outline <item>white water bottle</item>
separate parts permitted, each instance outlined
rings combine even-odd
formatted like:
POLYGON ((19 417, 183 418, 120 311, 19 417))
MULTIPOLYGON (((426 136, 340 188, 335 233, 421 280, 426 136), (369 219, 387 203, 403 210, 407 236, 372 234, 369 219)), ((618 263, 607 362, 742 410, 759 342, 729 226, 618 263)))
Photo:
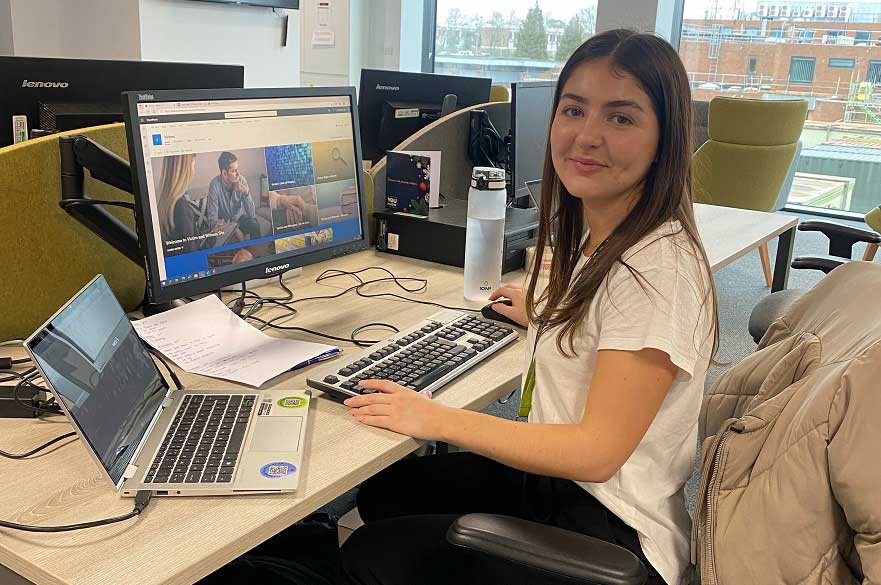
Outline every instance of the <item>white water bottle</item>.
POLYGON ((486 301, 494 290, 501 286, 501 278, 506 202, 505 174, 503 169, 488 167, 474 167, 468 197, 466 238, 464 268, 464 295, 466 299, 476 301, 486 301))

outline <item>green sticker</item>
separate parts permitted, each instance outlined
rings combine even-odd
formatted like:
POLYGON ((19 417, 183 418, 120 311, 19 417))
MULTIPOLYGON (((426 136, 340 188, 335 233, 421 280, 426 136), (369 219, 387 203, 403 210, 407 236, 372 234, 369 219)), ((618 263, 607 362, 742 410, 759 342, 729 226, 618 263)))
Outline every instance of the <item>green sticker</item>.
POLYGON ((308 398, 291 396, 289 397, 285 397, 277 401, 278 406, 285 408, 298 408, 303 407, 308 405, 308 398))

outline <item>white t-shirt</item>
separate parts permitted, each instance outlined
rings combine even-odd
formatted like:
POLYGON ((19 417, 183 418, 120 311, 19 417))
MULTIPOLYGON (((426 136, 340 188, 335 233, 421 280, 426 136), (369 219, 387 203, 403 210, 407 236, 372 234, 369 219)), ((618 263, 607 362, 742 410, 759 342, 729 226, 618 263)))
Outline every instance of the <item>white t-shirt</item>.
MULTIPOLYGON (((536 376, 529 422, 555 424, 580 424, 599 349, 636 351, 647 347, 665 351, 679 371, 656 416, 637 448, 616 474, 605 483, 577 482, 603 505, 637 531, 644 555, 669 585, 679 585, 689 562, 689 537, 691 521, 687 511, 683 488, 692 473, 698 429, 698 419, 712 344, 713 302, 709 296, 707 269, 678 221, 668 221, 623 254, 623 259, 644 277, 640 281, 625 267, 617 262, 592 299, 586 319, 577 329, 574 346, 577 355, 572 358, 566 336, 562 345, 571 356, 562 355, 556 347, 557 328, 544 331, 536 348, 536 376)), ((535 345, 535 328, 529 327, 527 349, 535 345)), ((573 274, 577 275, 588 259, 582 256, 573 274)), ((528 370, 531 357, 528 350, 524 370, 528 370)))

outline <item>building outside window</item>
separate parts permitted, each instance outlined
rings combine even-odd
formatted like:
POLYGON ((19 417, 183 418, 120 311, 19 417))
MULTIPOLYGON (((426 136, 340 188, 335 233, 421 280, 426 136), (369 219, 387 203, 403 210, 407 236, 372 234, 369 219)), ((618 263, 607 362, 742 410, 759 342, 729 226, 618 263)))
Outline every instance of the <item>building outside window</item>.
POLYGON ((863 213, 881 204, 881 184, 869 179, 881 171, 881 1, 839 0, 684 0, 682 30, 679 50, 690 79, 694 99, 707 100, 720 96, 760 99, 807 99, 808 113, 801 139, 803 146, 788 203, 863 213))
POLYGON ((517 0, 477 2, 464 0, 437 0, 437 16, 435 46, 435 73, 491 77, 495 83, 507 84, 526 79, 554 79, 573 50, 595 32, 596 0, 568 2, 557 0, 546 0, 540 4, 534 0, 517 0))
POLYGON ((801 57, 792 56, 790 60, 789 76, 789 80, 794 83, 812 83, 814 79, 815 58, 801 57))

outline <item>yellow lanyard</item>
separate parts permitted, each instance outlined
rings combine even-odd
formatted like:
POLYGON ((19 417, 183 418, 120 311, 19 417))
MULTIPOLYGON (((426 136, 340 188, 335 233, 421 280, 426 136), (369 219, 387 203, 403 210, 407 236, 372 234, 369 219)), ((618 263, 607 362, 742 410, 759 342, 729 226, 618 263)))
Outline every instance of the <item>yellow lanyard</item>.
MULTIPOLYGON (((539 320, 537 329, 529 368, 522 388, 520 404, 518 411, 518 417, 528 417, 531 407, 536 375, 536 352, 539 339, 545 329, 546 322, 539 320)), ((595 256, 605 245, 608 240, 607 237, 588 258, 582 270, 586 270, 595 256)))

